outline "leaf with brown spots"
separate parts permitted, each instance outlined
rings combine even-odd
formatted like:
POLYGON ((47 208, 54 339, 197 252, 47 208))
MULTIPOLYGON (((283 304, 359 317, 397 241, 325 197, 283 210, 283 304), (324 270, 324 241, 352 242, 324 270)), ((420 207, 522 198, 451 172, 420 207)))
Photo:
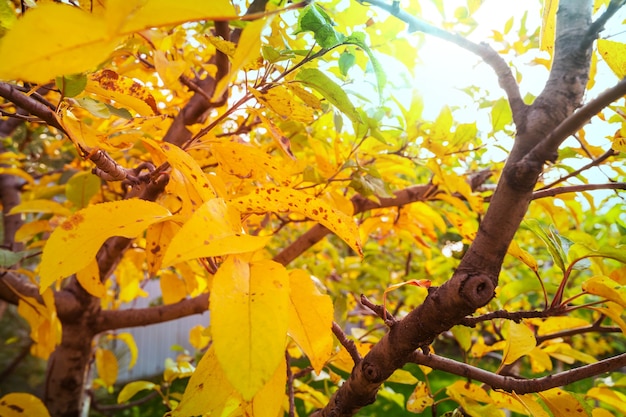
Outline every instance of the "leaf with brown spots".
POLYGON ((50 417, 49 413, 42 401, 33 395, 25 393, 10 393, 0 398, 0 416, 5 417, 27 417, 31 416, 46 417, 50 417))
POLYGON ((115 71, 105 69, 90 76, 85 91, 113 101, 124 107, 129 108, 136 112, 142 116, 151 116, 159 114, 155 99, 151 94, 147 88, 130 78, 118 75, 115 71))
POLYGON ((53 231, 44 248, 40 268, 40 291, 42 292, 51 284, 83 269, 93 260, 103 243, 112 236, 121 236, 129 238, 133 238, 140 234, 150 225, 165 220, 171 216, 170 212, 160 205, 149 201, 134 199, 92 205, 75 213, 53 231))
POLYGON ((294 189, 277 188, 258 188, 252 193, 232 200, 231 204, 243 213, 250 213, 261 214, 269 212, 275 212, 279 213, 292 212, 298 213, 318 222, 334 233, 347 243, 355 251, 362 257, 362 249, 360 241, 358 228, 353 219, 341 211, 337 210, 318 198, 294 189))

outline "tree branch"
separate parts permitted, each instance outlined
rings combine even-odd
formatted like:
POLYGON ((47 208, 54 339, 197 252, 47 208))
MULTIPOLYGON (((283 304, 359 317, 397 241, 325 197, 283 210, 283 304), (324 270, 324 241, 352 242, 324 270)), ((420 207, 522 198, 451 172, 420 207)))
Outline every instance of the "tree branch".
POLYGON ((597 38, 600 32, 604 30, 604 26, 609 19, 614 16, 617 11, 626 4, 626 1, 622 0, 611 0, 607 8, 603 14, 591 24, 581 45, 584 49, 590 46, 597 38))
POLYGON ((432 35, 441 39, 452 43, 478 56, 493 69, 498 78, 499 84, 506 94, 511 108, 515 124, 518 125, 524 120, 525 113, 527 106, 523 101, 516 81, 510 68, 504 60, 495 50, 485 43, 477 44, 460 35, 443 30, 413 16, 391 3, 387 3, 383 0, 356 0, 362 3, 368 3, 378 7, 386 11, 400 20, 408 24, 410 32, 417 31, 432 35))
POLYGON ((620 183, 592 184, 586 184, 554 188, 552 189, 540 190, 533 193, 533 199, 538 199, 542 198, 555 196, 561 194, 593 190, 609 189, 626 190, 626 183, 620 183))
POLYGON ((593 160, 589 163, 582 167, 557 180, 538 189, 539 190, 543 190, 548 189, 568 179, 576 176, 582 172, 595 166, 597 166, 603 162, 607 159, 612 156, 618 155, 620 152, 613 149, 609 149, 609 150, 599 157, 593 160))
POLYGON ((136 327, 165 322, 196 314, 201 314, 208 310, 209 302, 209 294, 205 293, 192 298, 186 299, 177 303, 152 307, 134 309, 116 310, 108 310, 102 311, 97 319, 96 332, 100 332, 130 327, 136 327))
POLYGON ((411 358, 411 362, 426 366, 487 384, 493 389, 498 389, 519 394, 539 392, 569 384, 608 372, 616 370, 626 365, 626 353, 591 364, 552 375, 534 379, 520 379, 495 374, 476 367, 431 354, 425 355, 416 351, 411 358))
POLYGON ((588 122, 591 118, 613 102, 626 95, 626 79, 623 79, 613 87, 605 91, 596 98, 586 104, 577 111, 565 118, 556 128, 552 130, 548 136, 534 147, 520 162, 523 164, 532 161, 554 161, 556 152, 561 143, 568 137, 572 135, 588 122))
POLYGON ((44 104, 28 95, 24 94, 15 86, 5 82, 0 82, 0 96, 11 102, 17 106, 25 110, 29 113, 38 117, 49 125, 58 129, 62 132, 66 134, 65 131, 58 121, 54 111, 44 104))

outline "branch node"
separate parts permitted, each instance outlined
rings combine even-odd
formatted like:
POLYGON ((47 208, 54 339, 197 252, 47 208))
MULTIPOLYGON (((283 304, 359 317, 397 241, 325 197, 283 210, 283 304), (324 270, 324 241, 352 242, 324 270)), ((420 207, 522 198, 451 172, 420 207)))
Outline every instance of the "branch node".
POLYGON ((385 307, 381 305, 377 305, 371 302, 365 295, 361 294, 361 304, 373 311, 377 316, 381 318, 388 327, 391 328, 398 322, 392 314, 388 311, 387 311, 385 307))

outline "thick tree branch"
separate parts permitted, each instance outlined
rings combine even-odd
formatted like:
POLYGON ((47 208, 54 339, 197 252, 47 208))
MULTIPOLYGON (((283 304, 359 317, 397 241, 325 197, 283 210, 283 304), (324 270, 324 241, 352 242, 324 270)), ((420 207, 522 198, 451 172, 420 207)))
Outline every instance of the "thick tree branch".
POLYGON ((498 375, 482 369, 435 355, 425 355, 416 351, 411 358, 411 362, 426 366, 487 384, 493 389, 498 389, 519 394, 539 392, 573 383, 588 378, 600 375, 606 372, 614 371, 626 365, 626 353, 591 364, 552 375, 534 379, 519 379, 508 376, 498 375))
POLYGON ((607 90, 575 112, 566 118, 543 140, 532 149, 529 154, 522 159, 521 163, 524 164, 533 161, 538 161, 555 160, 556 151, 563 141, 575 133, 583 126, 594 116, 613 102, 626 95, 626 79, 624 79, 613 87, 607 90))
POLYGON ((620 190, 626 190, 626 183, 620 183, 592 184, 586 184, 570 186, 560 187, 556 188, 537 191, 533 193, 533 200, 547 197, 551 197, 562 194, 569 193, 593 190, 613 189, 620 190))
POLYGON ((400 20, 408 24, 410 32, 419 31, 439 38, 443 40, 448 41, 478 56, 493 69, 498 78, 499 84, 506 94, 512 111, 514 123, 517 125, 523 121, 525 113, 527 107, 522 98, 516 81, 510 68, 504 60, 495 50, 485 43, 477 44, 460 35, 449 32, 430 24, 383 0, 356 0, 362 3, 368 3, 376 6, 386 11, 400 20))
POLYGON ((53 110, 44 104, 30 96, 20 92, 17 87, 5 82, 0 82, 0 96, 11 102, 17 106, 25 110, 29 113, 38 117, 44 121, 49 125, 58 129, 62 132, 66 133, 62 126, 59 123, 53 110))
POLYGON ((110 330, 132 327, 144 326, 169 321, 196 314, 201 314, 208 310, 209 304, 209 294, 205 293, 195 297, 183 300, 177 303, 166 305, 136 309, 114 310, 108 310, 102 311, 97 319, 96 330, 97 333, 110 330))

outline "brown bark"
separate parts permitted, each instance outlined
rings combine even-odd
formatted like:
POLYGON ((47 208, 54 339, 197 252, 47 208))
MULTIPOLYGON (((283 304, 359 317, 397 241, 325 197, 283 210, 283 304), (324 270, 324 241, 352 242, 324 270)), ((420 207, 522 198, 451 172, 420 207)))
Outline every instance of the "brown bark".
MULTIPOLYGON (((530 107, 520 106, 514 95, 511 101, 511 90, 515 95, 516 88, 506 87, 518 132, 515 142, 495 192, 474 241, 455 272, 446 283, 430 292, 424 303, 394 325, 353 370, 349 378, 334 394, 326 407, 313 413, 315 417, 346 417, 354 415, 361 408, 375 401, 378 388, 391 374, 413 356, 416 349, 427 346, 441 333, 459 323, 478 308, 487 304, 493 297, 502 263, 510 243, 532 199, 533 189, 546 161, 555 159, 557 147, 571 132, 546 146, 543 141, 580 106, 588 77, 592 45, 585 41, 591 22, 591 0, 567 0, 561 2, 558 13, 554 62, 549 79, 543 91, 530 107)), ((455 38, 449 40, 466 47, 455 38)), ((500 78, 502 73, 496 69, 500 78)))

